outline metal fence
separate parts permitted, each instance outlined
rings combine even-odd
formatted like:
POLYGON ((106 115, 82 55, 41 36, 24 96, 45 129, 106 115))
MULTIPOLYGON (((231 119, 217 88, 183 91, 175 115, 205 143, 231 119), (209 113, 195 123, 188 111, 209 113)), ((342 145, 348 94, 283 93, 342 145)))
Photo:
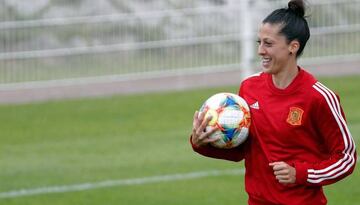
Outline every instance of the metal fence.
MULTIPOLYGON (((227 70, 242 69, 248 74, 256 59, 256 30, 263 17, 275 8, 286 6, 287 1, 272 0, 235 0, 181 1, 177 2, 168 0, 136 1, 115 0, 109 1, 65 1, 61 4, 48 0, 42 0, 43 4, 27 7, 16 1, 0 1, 0 87, 4 86, 43 82, 56 83, 60 82, 95 81, 99 79, 113 78, 122 79, 138 76, 151 76, 192 72, 214 72, 227 70)), ((360 0, 314 0, 309 2, 309 20, 312 35, 301 60, 314 60, 319 63, 346 58, 351 59, 360 58, 360 0)))

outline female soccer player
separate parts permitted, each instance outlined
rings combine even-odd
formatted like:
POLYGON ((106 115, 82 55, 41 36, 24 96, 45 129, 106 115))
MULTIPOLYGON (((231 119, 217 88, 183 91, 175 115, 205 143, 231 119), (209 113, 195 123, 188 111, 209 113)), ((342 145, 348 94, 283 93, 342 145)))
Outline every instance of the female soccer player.
POLYGON ((335 183, 353 172, 356 162, 356 154, 355 145, 346 123, 344 114, 339 102, 339 97, 318 81, 310 74, 297 65, 297 59, 302 53, 306 43, 310 36, 309 27, 304 17, 305 9, 303 0, 291 0, 288 4, 288 8, 277 9, 264 19, 259 29, 258 36, 258 53, 261 58, 263 71, 244 80, 240 86, 239 93, 250 105, 252 120, 249 137, 245 143, 233 149, 218 149, 208 144, 218 139, 210 139, 209 136, 214 130, 206 132, 205 128, 210 119, 204 119, 204 113, 195 112, 194 116, 191 143, 194 151, 209 157, 236 161, 245 160, 245 187, 249 197, 247 202, 251 205, 267 204, 318 205, 326 204, 327 200, 323 192, 322 186, 335 183))

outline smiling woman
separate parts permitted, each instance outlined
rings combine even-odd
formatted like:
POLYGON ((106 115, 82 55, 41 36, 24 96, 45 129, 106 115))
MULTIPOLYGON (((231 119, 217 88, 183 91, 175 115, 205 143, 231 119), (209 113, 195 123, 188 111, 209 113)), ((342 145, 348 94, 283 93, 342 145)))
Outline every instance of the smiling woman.
POLYGON ((279 9, 274 11, 264 19, 262 24, 260 27, 258 36, 259 40, 258 54, 262 57, 262 65, 265 73, 273 74, 274 83, 280 88, 286 88, 296 76, 298 72, 297 63, 297 58, 301 55, 310 36, 308 24, 304 16, 305 13, 303 1, 290 1, 287 9, 279 9))
POLYGON ((264 19, 259 29, 258 36, 258 54, 262 59, 263 72, 249 77, 240 84, 239 95, 245 99, 249 105, 252 118, 249 139, 243 144, 230 150, 222 150, 211 146, 209 137, 212 131, 203 131, 210 119, 205 119, 204 115, 194 115, 191 142, 194 151, 209 157, 237 161, 244 160, 246 169, 245 180, 245 185, 249 198, 247 202, 251 205, 276 204, 290 204, 294 205, 311 204, 326 204, 327 200, 323 192, 322 186, 337 182, 353 172, 356 160, 355 144, 346 123, 344 113, 340 104, 339 97, 332 91, 316 80, 314 76, 298 65, 297 60, 302 53, 310 34, 307 21, 304 17, 305 9, 303 0, 291 0, 288 4, 288 8, 277 9, 264 19))
POLYGON ((289 45, 285 36, 278 34, 281 30, 282 24, 275 24, 265 23, 261 25, 259 33, 259 40, 258 53, 262 58, 261 64, 262 62, 263 72, 274 75, 274 83, 276 83, 276 86, 280 88, 286 88, 290 84, 297 74, 298 72, 295 55, 292 53, 296 53, 299 48, 299 44, 297 40, 293 40, 289 45))

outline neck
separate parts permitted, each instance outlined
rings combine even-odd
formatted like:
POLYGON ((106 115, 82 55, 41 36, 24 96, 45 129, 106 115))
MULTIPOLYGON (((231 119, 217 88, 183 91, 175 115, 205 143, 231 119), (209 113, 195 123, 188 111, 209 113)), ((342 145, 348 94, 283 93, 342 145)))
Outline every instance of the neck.
POLYGON ((276 87, 280 89, 284 89, 290 85, 291 83, 295 78, 299 72, 299 70, 296 63, 295 63, 291 65, 290 64, 288 68, 281 70, 283 71, 275 74, 272 74, 272 79, 275 86, 276 87))

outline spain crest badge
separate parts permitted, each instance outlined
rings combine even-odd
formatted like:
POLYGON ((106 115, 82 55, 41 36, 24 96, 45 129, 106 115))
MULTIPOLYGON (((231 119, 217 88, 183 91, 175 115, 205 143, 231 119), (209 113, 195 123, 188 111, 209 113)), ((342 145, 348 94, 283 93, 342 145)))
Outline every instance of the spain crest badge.
POLYGON ((296 126, 298 126, 302 124, 302 117, 304 112, 303 109, 302 109, 298 107, 290 107, 290 110, 286 121, 291 125, 296 126))

